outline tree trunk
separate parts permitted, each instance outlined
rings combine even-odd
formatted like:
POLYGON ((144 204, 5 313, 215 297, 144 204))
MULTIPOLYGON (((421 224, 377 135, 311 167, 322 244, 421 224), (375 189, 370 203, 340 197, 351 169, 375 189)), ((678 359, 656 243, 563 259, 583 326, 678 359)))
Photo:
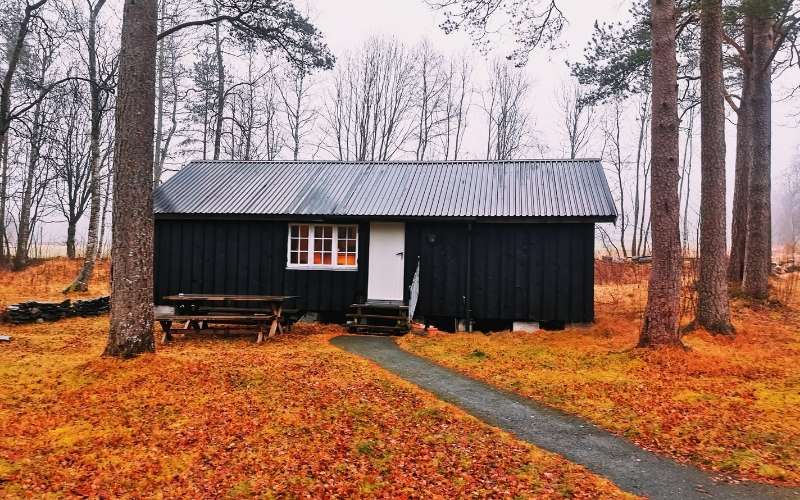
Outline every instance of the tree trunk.
POLYGON ((97 248, 96 259, 102 259, 103 246, 105 238, 105 233, 107 216, 109 205, 112 174, 111 172, 107 172, 106 177, 106 182, 104 191, 103 204, 100 220, 100 230, 97 248))
MULTIPOLYGON (((31 213, 33 201, 33 187, 36 171, 39 166, 39 162, 41 151, 41 143, 40 134, 42 133, 41 126, 42 104, 41 101, 35 105, 30 130, 30 149, 18 222, 17 242, 13 265, 16 270, 22 269, 28 263, 28 253, 30 244, 31 222, 31 213)), ((44 67, 40 76, 40 85, 44 83, 45 73, 44 67)))
MULTIPOLYGON (((162 175, 163 165, 161 159, 161 146, 163 138, 164 95, 165 90, 164 77, 164 68, 166 60, 166 50, 165 45, 166 41, 163 39, 158 42, 157 73, 157 82, 158 88, 157 95, 156 134, 154 152, 154 170, 153 179, 154 187, 158 187, 162 175)), ((167 0, 161 0, 161 11, 160 15, 161 19, 160 24, 159 31, 163 31, 166 17, 166 12, 167 0)))
POLYGON ((88 284, 92 277, 96 259, 98 239, 101 197, 100 188, 100 149, 102 118, 101 91, 98 80, 97 55, 97 18, 106 0, 99 0, 91 10, 88 31, 88 67, 90 86, 90 155, 89 159, 90 181, 90 209, 87 242, 83 265, 74 281, 62 291, 65 293, 78 291, 83 292, 88 291, 88 284))
POLYGON ((722 59, 722 0, 703 0, 701 14, 701 40, 700 61, 701 83, 701 204, 700 249, 697 314, 696 323, 712 332, 727 334, 732 332, 726 270, 726 192, 724 91, 722 59))
POLYGON ((8 168, 9 144, 8 133, 0 134, 0 147, 2 151, 2 157, 0 160, 2 163, 2 172, 0 172, 0 257, 2 257, 2 261, 6 261, 9 256, 6 251, 8 240, 6 228, 6 212, 7 202, 8 180, 8 168))
POLYGON ((678 331, 681 264, 679 224, 680 212, 678 196, 679 124, 677 109, 677 69, 675 36, 676 26, 676 12, 674 0, 651 0, 652 24, 652 111, 651 134, 652 147, 651 186, 652 264, 645 315, 639 341, 639 347, 666 345, 681 345, 680 335, 678 331))
POLYGON ((213 160, 219 160, 221 152, 221 141, 223 125, 223 118, 225 102, 225 76, 224 59, 222 49, 222 41, 220 35, 220 31, 219 22, 215 26, 215 51, 217 66, 216 113, 213 160))
POLYGON ((771 251, 770 245, 771 237, 771 178, 771 64, 770 59, 773 47, 772 19, 768 17, 754 16, 752 20, 753 32, 753 64, 751 104, 752 158, 749 180, 747 235, 742 289, 745 294, 753 298, 764 299, 768 297, 771 251))
POLYGON ((113 174, 114 195, 112 237, 112 293, 109 338, 104 355, 128 358, 142 353, 155 351, 153 332, 153 288, 152 265, 153 234, 152 189, 155 92, 155 65, 157 42, 157 0, 125 0, 124 5, 119 68, 119 84, 116 103, 116 131, 113 174))
POLYGON ((744 40, 745 58, 742 62, 742 74, 743 82, 740 103, 737 112, 737 122, 735 174, 732 214, 731 252, 728 267, 728 280, 735 285, 741 285, 744 272, 744 264, 747 234, 749 179, 752 160, 752 127, 750 121, 751 110, 752 76, 752 50, 753 42, 752 19, 746 15, 744 23, 744 40))
POLYGON ((66 249, 67 258, 72 259, 76 258, 75 240, 76 230, 76 221, 71 218, 68 222, 67 230, 66 249))

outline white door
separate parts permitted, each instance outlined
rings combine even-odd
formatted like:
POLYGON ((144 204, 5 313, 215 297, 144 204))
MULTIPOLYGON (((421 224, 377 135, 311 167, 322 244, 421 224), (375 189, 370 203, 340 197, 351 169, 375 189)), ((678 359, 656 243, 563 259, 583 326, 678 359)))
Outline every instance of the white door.
POLYGON ((403 300, 403 295, 405 238, 405 223, 396 223, 372 222, 370 226, 369 250, 368 289, 368 299, 377 300, 403 300))

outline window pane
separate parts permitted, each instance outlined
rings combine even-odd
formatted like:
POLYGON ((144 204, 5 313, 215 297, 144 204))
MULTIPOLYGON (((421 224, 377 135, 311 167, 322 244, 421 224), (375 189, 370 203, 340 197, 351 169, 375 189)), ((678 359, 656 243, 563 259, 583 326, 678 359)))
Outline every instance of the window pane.
POLYGON ((337 250, 337 255, 336 264, 344 266, 355 266, 357 258, 356 256, 357 236, 357 226, 346 225, 338 226, 337 233, 337 242, 336 246, 337 250))
POLYGON ((308 264, 308 255, 310 230, 310 226, 306 224, 291 224, 289 227, 289 264, 308 264))

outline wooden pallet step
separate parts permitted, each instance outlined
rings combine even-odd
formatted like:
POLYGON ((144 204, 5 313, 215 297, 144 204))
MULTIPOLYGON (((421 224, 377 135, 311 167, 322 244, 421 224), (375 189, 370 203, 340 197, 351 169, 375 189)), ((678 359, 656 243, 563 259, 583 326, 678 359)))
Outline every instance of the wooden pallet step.
POLYGON ((407 315, 388 315, 370 314, 348 313, 345 317, 360 318, 371 318, 375 319, 398 320, 402 320, 407 321, 408 319, 407 315))
POLYGON ((376 325, 349 325, 349 328, 354 331, 379 332, 383 332, 398 333, 407 332, 409 328, 401 327, 386 326, 376 325))

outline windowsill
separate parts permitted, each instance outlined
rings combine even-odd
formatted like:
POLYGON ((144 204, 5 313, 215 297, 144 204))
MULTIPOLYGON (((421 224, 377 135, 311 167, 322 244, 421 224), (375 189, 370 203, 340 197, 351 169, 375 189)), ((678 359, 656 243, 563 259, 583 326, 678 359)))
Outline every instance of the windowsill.
POLYGON ((357 271, 359 267, 355 266, 346 266, 324 265, 302 264, 288 264, 286 267, 287 270, 314 270, 337 271, 357 271))

